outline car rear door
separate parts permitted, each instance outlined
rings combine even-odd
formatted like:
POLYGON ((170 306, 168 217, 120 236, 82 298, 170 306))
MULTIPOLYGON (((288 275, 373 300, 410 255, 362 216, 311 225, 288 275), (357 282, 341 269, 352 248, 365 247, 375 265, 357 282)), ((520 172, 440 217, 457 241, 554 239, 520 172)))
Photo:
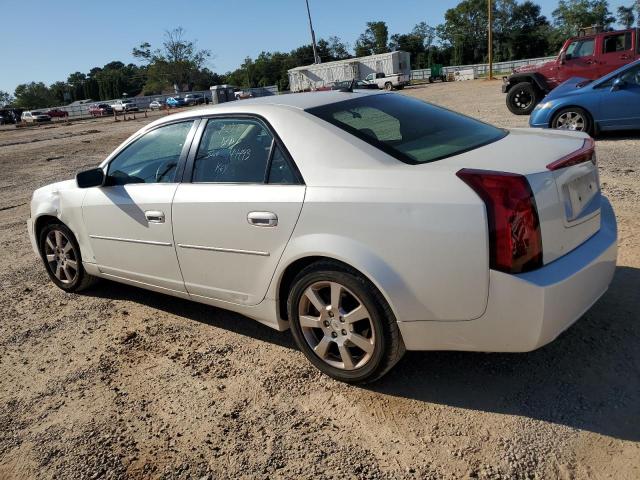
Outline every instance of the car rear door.
POLYGON ((633 61, 634 57, 632 37, 632 31, 607 34, 603 35, 601 44, 599 47, 598 61, 600 76, 605 75, 633 61))
POLYGON ((202 122, 190 153, 183 181, 177 188, 172 211, 174 234, 179 262, 187 291, 193 296, 244 305, 255 305, 262 302, 276 267, 297 222, 303 203, 305 187, 296 168, 283 145, 268 125, 261 119, 249 116, 211 117, 202 122))

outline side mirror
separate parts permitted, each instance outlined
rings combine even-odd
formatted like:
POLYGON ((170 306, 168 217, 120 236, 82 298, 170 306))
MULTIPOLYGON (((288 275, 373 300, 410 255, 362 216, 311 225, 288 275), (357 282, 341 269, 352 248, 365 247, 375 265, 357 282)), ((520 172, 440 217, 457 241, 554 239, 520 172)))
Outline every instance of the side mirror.
POLYGON ((626 83, 623 79, 619 78, 616 78, 613 82, 611 89, 612 91, 616 91, 624 88, 626 84, 626 83))
POLYGON ((105 182, 105 175, 103 169, 98 167, 88 170, 80 172, 76 175, 76 181, 79 188, 86 188, 103 186, 105 182))

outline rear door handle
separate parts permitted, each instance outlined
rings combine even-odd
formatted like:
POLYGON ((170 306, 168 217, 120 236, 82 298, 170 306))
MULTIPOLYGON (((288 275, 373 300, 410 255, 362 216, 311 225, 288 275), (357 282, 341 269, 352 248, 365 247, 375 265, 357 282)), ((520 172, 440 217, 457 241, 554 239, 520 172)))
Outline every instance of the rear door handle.
POLYGON ((247 218, 248 223, 254 226, 263 227, 273 227, 277 226, 278 222, 278 218, 276 214, 272 212, 255 211, 248 213, 247 218))
POLYGON ((164 212, 160 211, 148 210, 149 211, 145 211, 145 216, 148 222, 151 223, 164 223, 165 221, 165 216, 164 212))

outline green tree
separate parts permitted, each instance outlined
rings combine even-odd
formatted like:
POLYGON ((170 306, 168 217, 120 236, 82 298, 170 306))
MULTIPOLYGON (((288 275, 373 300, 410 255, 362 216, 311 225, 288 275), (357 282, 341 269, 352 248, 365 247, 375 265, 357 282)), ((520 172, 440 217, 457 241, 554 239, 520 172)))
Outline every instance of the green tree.
POLYGON ((457 6, 446 11, 444 24, 437 27, 437 32, 444 48, 452 50, 452 64, 480 63, 484 61, 487 53, 487 29, 488 21, 486 0, 463 0, 457 6))
POLYGON ((622 25, 626 30, 632 27, 635 21, 634 8, 633 6, 628 7, 622 6, 617 7, 617 17, 618 23, 622 25))
POLYGON ((3 107, 7 105, 12 103, 13 99, 12 95, 10 93, 0 90, 0 107, 3 107))
POLYGON ((615 18, 611 14, 607 0, 560 0, 557 9, 552 12, 554 22, 559 31, 566 37, 578 34, 581 28, 597 25, 607 29, 615 22, 615 18))
POLYGON ((365 32, 360 35, 355 45, 355 53, 357 57, 375 54, 385 53, 389 51, 388 40, 388 28, 385 21, 373 21, 371 22, 367 22, 365 32))
POLYGON ((417 69, 428 67, 427 56, 427 52, 432 46, 435 36, 435 28, 428 26, 425 22, 421 22, 415 26, 411 32, 404 34, 393 34, 390 38, 389 47, 393 50, 400 50, 408 52, 410 55, 412 68, 417 69))
POLYGON ((27 84, 21 84, 17 86, 14 93, 16 106, 28 109, 45 108, 55 106, 58 102, 57 100, 48 87, 42 82, 31 82, 27 84))
POLYGON ((196 41, 185 39, 185 30, 181 27, 165 31, 165 37, 161 48, 152 51, 148 41, 133 49, 132 53, 134 57, 144 61, 147 65, 148 82, 156 88, 161 86, 173 85, 179 89, 190 88, 199 72, 205 65, 212 53, 208 50, 197 48, 196 41))

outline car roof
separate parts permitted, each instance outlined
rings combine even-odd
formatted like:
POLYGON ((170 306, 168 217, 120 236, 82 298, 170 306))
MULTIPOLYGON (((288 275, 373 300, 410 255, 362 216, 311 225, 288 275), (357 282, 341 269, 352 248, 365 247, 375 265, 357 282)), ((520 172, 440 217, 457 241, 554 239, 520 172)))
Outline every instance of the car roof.
POLYGON ((145 129, 151 128, 157 125, 180 119, 186 119, 221 113, 221 114, 242 113, 246 114, 262 112, 271 108, 290 108, 302 110, 367 96, 391 94, 387 92, 360 90, 351 92, 333 91, 312 92, 276 95, 239 100, 206 106, 184 112, 174 114, 157 120, 148 125, 145 129))

